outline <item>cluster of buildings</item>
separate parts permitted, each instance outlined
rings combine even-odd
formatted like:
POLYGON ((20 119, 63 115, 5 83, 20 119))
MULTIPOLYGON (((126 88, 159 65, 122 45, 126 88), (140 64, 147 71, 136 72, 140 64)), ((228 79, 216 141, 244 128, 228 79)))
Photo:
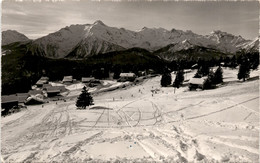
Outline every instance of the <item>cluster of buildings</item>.
POLYGON ((2 110, 1 111, 2 115, 6 115, 11 111, 12 113, 13 109, 17 109, 25 106, 26 105, 35 104, 39 104, 44 103, 43 95, 39 94, 34 91, 30 91, 32 92, 24 93, 20 93, 9 95, 5 95, 1 96, 1 106, 2 110))
POLYGON ((42 104, 46 102, 48 97, 49 98, 59 96, 62 92, 66 92, 68 90, 64 87, 66 86, 53 86, 50 84, 49 83, 49 78, 47 77, 41 77, 36 83, 37 88, 35 89, 30 90, 26 93, 18 93, 9 95, 5 95, 1 96, 1 109, 2 115, 5 115, 13 111, 23 107, 26 105, 42 104))
MULTIPOLYGON (((36 85, 35 88, 26 93, 18 93, 9 95, 5 95, 1 96, 2 111, 2 115, 6 115, 7 114, 13 109, 24 107, 25 105, 42 104, 49 100, 49 99, 60 96, 62 92, 63 93, 68 91, 65 87, 64 85, 68 85, 73 83, 76 80, 72 78, 74 77, 72 76, 64 76, 63 80, 61 81, 62 85, 60 86, 54 86, 49 83, 49 78, 47 77, 42 77, 37 81, 35 85, 36 85)), ((92 77, 82 77, 81 82, 85 84, 90 87, 94 87, 100 85, 101 85, 101 81, 92 77)), ((136 77, 137 76, 133 73, 122 73, 121 72, 119 81, 133 81, 136 77)))

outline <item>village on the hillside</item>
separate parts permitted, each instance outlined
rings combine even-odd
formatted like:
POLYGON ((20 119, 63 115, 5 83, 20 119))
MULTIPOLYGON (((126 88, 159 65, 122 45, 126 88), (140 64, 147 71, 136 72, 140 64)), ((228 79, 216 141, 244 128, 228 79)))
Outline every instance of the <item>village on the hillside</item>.
MULTIPOLYGON (((89 88, 95 88, 90 92, 94 94, 99 93, 106 91, 110 91, 130 85, 135 84, 141 81, 146 78, 155 76, 155 74, 152 74, 137 77, 134 73, 120 73, 120 78, 117 80, 108 79, 106 80, 95 79, 94 77, 82 77, 82 80, 80 81, 73 79, 73 76, 64 76, 63 80, 55 82, 50 81, 48 77, 43 76, 33 85, 31 90, 27 93, 19 93, 8 95, 3 95, 1 100, 2 108, 2 116, 5 116, 11 113, 17 112, 21 109, 26 108, 27 105, 42 105, 44 108, 44 103, 48 103, 50 101, 66 101, 67 98, 72 98, 76 96, 68 96, 71 90, 80 89, 86 86, 89 88)), ((143 75, 147 73, 141 72, 143 75)))
MULTIPOLYGON (((145 71, 140 71, 136 74, 131 72, 125 73, 120 73, 118 79, 113 79, 114 73, 110 73, 109 78, 103 80, 92 77, 82 77, 81 81, 74 79, 72 75, 70 76, 64 76, 61 81, 50 81, 48 76, 43 76, 34 84, 29 92, 25 93, 19 93, 8 95, 3 95, 1 100, 2 108, 2 117, 12 113, 19 111, 24 108, 28 105, 42 105, 44 108, 44 103, 48 103, 51 101, 66 101, 67 98, 71 99, 77 97, 77 95, 71 95, 71 91, 83 88, 85 86, 87 87, 91 94, 96 94, 104 92, 111 91, 121 88, 125 88, 126 86, 135 85, 138 83, 142 83, 145 79, 153 77, 158 76, 152 69, 145 71)), ((162 75, 160 83, 162 87, 167 87, 172 85, 174 89, 178 88, 183 85, 184 81, 187 84, 190 91, 194 90, 198 90, 211 89, 215 88, 223 82, 223 71, 221 67, 225 63, 220 63, 219 67, 208 67, 203 70, 203 66, 199 67, 198 68, 198 64, 193 65, 191 69, 180 70, 171 72, 176 75, 175 79, 172 84, 172 77, 171 73, 169 69, 162 75), (185 74, 190 73, 195 70, 197 68, 197 73, 191 78, 185 78, 185 74)), ((244 74, 244 79, 249 77, 248 73, 249 69, 244 74)), ((156 90, 152 90, 151 89, 152 93, 156 93, 156 90)))

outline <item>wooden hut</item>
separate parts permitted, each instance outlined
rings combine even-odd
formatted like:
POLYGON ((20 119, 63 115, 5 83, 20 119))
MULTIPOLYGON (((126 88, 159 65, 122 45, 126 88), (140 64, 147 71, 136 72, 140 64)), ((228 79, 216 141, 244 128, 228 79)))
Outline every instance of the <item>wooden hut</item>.
POLYGON ((36 83, 37 87, 42 87, 43 85, 48 83, 49 79, 48 77, 41 77, 36 83))
POLYGON ((10 109, 14 108, 18 108, 18 97, 14 94, 12 95, 7 95, 1 96, 1 110, 2 108, 1 113, 2 115, 6 115, 8 114, 10 109))
POLYGON ((120 73, 120 77, 119 81, 134 81, 136 77, 137 76, 133 73, 120 73))
POLYGON ((189 80, 189 88, 190 90, 199 88, 204 89, 204 84, 207 78, 208 77, 204 77, 200 78, 193 78, 189 80))

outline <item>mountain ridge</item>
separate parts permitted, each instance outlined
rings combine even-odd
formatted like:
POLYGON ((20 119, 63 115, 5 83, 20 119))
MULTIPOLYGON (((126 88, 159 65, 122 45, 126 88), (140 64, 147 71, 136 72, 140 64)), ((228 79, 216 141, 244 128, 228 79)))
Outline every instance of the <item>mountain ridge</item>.
POLYGON ((28 50, 32 52, 33 55, 39 55, 51 58, 86 58, 93 55, 123 50, 136 47, 142 48, 152 52, 156 51, 169 45, 175 44, 175 47, 170 49, 172 53, 190 48, 193 46, 199 46, 207 48, 215 49, 223 53, 235 53, 240 50, 249 46, 253 42, 250 40, 246 40, 240 36, 236 36, 232 34, 218 30, 213 31, 208 35, 199 35, 189 30, 185 31, 174 29, 169 30, 162 28, 151 28, 145 27, 138 31, 132 31, 127 29, 108 26, 99 19, 92 24, 79 24, 67 26, 57 31, 32 41, 32 43, 28 50))

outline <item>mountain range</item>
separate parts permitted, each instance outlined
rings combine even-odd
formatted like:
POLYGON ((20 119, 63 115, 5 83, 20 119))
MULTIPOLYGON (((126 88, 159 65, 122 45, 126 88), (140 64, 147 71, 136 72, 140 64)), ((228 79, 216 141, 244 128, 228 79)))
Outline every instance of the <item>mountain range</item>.
MULTIPOLYGON (((106 25, 101 21, 97 21, 92 24, 77 25, 73 25, 63 28, 58 31, 39 38, 35 40, 31 40, 28 46, 28 50, 31 54, 51 58, 68 58, 75 59, 86 58, 93 55, 106 53, 114 51, 121 51, 136 47, 145 49, 158 55, 167 60, 172 60, 176 55, 174 54, 185 54, 185 51, 197 53, 198 50, 203 51, 219 53, 232 54, 242 50, 249 52, 258 51, 259 43, 259 38, 252 40, 247 40, 241 37, 217 30, 207 35, 202 35, 196 34, 190 31, 175 30, 177 29, 168 30, 161 28, 149 28, 145 27, 138 31, 133 31, 122 28, 110 27, 106 25)), ((24 35, 15 31, 10 30, 2 32, 2 45, 6 45, 15 42, 29 41, 29 39, 24 35)))

